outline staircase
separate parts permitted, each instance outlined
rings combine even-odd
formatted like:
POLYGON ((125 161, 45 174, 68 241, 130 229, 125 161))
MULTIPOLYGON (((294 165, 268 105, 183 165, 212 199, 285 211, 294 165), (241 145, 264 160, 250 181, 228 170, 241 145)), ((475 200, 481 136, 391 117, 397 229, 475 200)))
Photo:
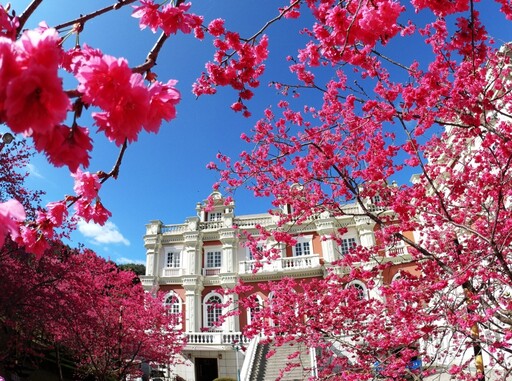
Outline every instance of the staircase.
POLYGON ((264 344, 260 343, 257 348, 249 381, 275 381, 281 376, 280 381, 303 381, 308 379, 311 375, 311 361, 309 349, 302 344, 284 344, 283 346, 277 347, 271 344, 264 344), (268 353, 272 351, 273 355, 267 358, 268 353), (293 355, 299 351, 298 355, 293 355))

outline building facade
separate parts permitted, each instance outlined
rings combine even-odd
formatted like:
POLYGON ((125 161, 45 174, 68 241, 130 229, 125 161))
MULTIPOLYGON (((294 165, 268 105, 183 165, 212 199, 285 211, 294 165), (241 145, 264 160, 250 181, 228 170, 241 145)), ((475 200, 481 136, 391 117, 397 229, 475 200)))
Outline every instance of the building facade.
MULTIPOLYGON (((237 305, 236 300, 226 300, 224 290, 233 288, 240 279, 245 283, 259 284, 284 278, 309 279, 323 277, 336 261, 355 245, 370 247, 375 245, 375 225, 369 218, 362 216, 362 212, 356 204, 344 206, 345 216, 332 218, 326 212, 299 225, 291 224, 286 228, 295 236, 296 244, 292 247, 265 241, 262 245, 277 247, 277 257, 272 260, 257 261, 245 243, 247 234, 257 235, 259 225, 269 229, 277 226, 278 218, 275 213, 267 213, 236 216, 234 202, 227 203, 220 193, 214 191, 209 200, 196 204, 196 215, 187 219, 181 224, 164 224, 160 221, 152 221, 147 225, 144 240, 147 258, 146 265, 146 275, 141 278, 146 290, 157 290, 165 292, 170 309, 181 316, 179 329, 183 330, 187 342, 180 363, 167 371, 167 376, 171 379, 177 375, 188 381, 210 381, 218 377, 226 377, 247 379, 254 356, 254 346, 242 334, 244 326, 251 322, 251 311, 240 311, 239 315, 227 314, 233 305, 237 305), (346 228, 346 232, 336 241, 328 238, 338 234, 339 228, 346 228), (223 315, 227 316, 220 325, 216 323, 223 315)), ((410 264, 406 246, 400 243, 381 254, 394 264, 376 281, 388 284, 401 269, 409 267, 409 271, 414 271, 410 264)), ((271 295, 261 290, 256 295, 260 303, 266 304, 271 295)), ((364 293, 368 293, 364 283, 360 281, 356 286, 364 293)), ((236 299, 231 293, 229 298, 236 299)))

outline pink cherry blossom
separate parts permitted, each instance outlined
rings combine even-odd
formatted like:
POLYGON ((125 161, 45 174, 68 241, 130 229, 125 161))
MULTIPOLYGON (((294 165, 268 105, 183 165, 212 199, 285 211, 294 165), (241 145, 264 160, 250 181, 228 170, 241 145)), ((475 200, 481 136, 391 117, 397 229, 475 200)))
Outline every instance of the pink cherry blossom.
POLYGON ((154 34, 161 24, 160 11, 159 13, 160 4, 155 4, 153 0, 140 0, 141 6, 133 6, 134 10, 132 14, 132 17, 140 19, 140 26, 141 30, 146 29, 144 28, 149 27, 154 34))
POLYGON ((26 68, 31 66, 40 65, 48 69, 56 70, 61 63, 63 55, 63 51, 60 45, 60 38, 58 32, 52 28, 41 28, 37 30, 27 30, 22 35, 15 43, 18 53, 17 59, 21 67, 26 68))
POLYGON ((20 227, 19 223, 24 221, 26 217, 25 211, 23 207, 19 201, 13 199, 0 204, 0 246, 2 246, 5 240, 6 235, 10 235, 13 240, 17 239, 20 233, 20 227))
POLYGON ((160 26, 166 35, 175 34, 179 30, 182 32, 187 34, 197 27, 201 25, 203 17, 192 14, 186 13, 190 7, 192 3, 181 3, 177 7, 172 4, 164 5, 160 14, 161 22, 160 26))
POLYGON ((157 82, 152 83, 149 89, 149 94, 150 98, 148 112, 146 120, 144 123, 144 129, 149 132, 157 132, 161 124, 162 120, 169 121, 176 117, 176 106, 180 100, 181 97, 179 92, 175 86, 177 81, 171 80, 164 84, 157 82))
POLYGON ((79 167, 76 172, 72 174, 75 182, 74 187, 75 194, 79 196, 84 200, 89 202, 96 198, 101 186, 98 175, 87 172, 82 172, 79 167))
POLYGON ((70 102, 62 87, 62 81, 57 75, 56 70, 49 69, 40 65, 33 65, 23 70, 8 82, 6 89, 4 105, 5 111, 5 121, 14 132, 31 136, 34 131, 40 134, 45 134, 54 126, 62 122, 66 117, 67 113, 70 108, 70 102))
POLYGON ((79 199, 75 204, 76 215, 81 218, 85 221, 88 222, 92 221, 100 225, 104 225, 108 218, 112 215, 111 212, 106 209, 101 202, 97 198, 94 204, 90 201, 79 199))
POLYGON ((110 100, 110 105, 106 107, 104 112, 92 113, 94 120, 100 131, 103 131, 108 138, 119 146, 123 144, 125 140, 132 142, 137 140, 138 135, 147 119, 148 111, 150 107, 150 97, 148 88, 144 86, 142 76, 136 73, 131 75, 131 78, 123 92, 114 94, 110 100))
POLYGON ((75 172, 80 165, 87 169, 89 162, 89 153, 92 149, 92 141, 89 135, 88 129, 77 125, 70 128, 64 125, 57 125, 46 134, 34 134, 33 136, 36 149, 41 152, 45 152, 49 162, 58 167, 65 165, 69 168, 71 172, 75 172))
POLYGON ((130 67, 125 59, 104 55, 103 57, 93 56, 84 64, 79 68, 76 77, 79 82, 78 90, 83 94, 83 101, 90 104, 97 106, 103 109, 107 109, 115 107, 116 100, 126 91, 129 90, 129 85, 132 74, 130 67))
POLYGON ((27 252, 34 254, 37 258, 41 257, 49 246, 47 241, 42 233, 32 227, 25 226, 21 226, 20 230, 20 234, 17 238, 16 241, 19 245, 23 246, 27 252))
POLYGON ((0 36, 9 38, 10 40, 14 40, 16 37, 17 29, 19 25, 19 20, 17 16, 13 16, 9 15, 6 9, 2 6, 0 9, 0 36))
POLYGON ((47 213, 47 217, 55 226, 60 227, 67 216, 68 215, 68 211, 66 203, 62 201, 58 202, 52 202, 46 205, 47 213))

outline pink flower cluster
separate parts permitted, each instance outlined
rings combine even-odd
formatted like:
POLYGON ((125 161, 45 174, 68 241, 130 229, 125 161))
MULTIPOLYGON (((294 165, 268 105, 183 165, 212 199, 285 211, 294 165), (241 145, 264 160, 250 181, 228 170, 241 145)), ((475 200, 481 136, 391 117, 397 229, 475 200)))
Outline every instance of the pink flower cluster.
POLYGON ((268 38, 264 34, 258 41, 254 38, 244 42, 240 37, 238 33, 226 31, 224 27, 224 21, 220 19, 216 19, 211 22, 208 27, 208 32, 215 37, 214 44, 217 50, 214 56, 214 61, 206 64, 206 72, 196 82, 193 87, 193 93, 197 96, 208 94, 215 94, 215 86, 229 86, 238 91, 239 99, 230 107, 235 111, 243 111, 244 116, 251 116, 243 102, 252 98, 253 92, 248 88, 255 88, 259 86, 259 77, 263 74, 265 67, 263 63, 268 58, 268 38))
POLYGON ((106 209, 99 200, 98 193, 101 187, 101 183, 97 174, 92 174, 88 172, 82 172, 80 169, 72 175, 75 180, 74 190, 77 196, 75 199, 75 207, 76 215, 83 218, 87 222, 92 221, 100 225, 104 225, 107 220, 111 216, 111 212, 106 209))
POLYGON ((69 99, 62 87, 62 81, 57 72, 63 56, 63 51, 60 45, 60 38, 54 29, 42 27, 24 32, 20 39, 15 41, 5 37, 0 37, 0 59, 2 63, 0 70, 0 121, 6 123, 14 133, 19 133, 33 137, 37 151, 45 152, 51 162, 57 166, 67 165, 71 170, 75 170, 78 165, 88 165, 88 152, 92 147, 86 130, 77 127, 72 129, 62 125, 71 107, 69 99), (79 151, 79 155, 74 154, 79 151))
POLYGON ((0 204, 0 247, 4 245, 5 237, 8 233, 12 239, 16 239, 19 235, 20 231, 19 228, 19 224, 24 221, 26 217, 24 208, 19 201, 15 200, 10 200, 0 204))
POLYGON ((6 37, 12 40, 14 40, 16 36, 17 30, 19 23, 18 17, 14 16, 11 17, 8 13, 8 8, 7 10, 4 6, 0 6, 0 36, 6 37))
POLYGON ((189 34, 193 29, 197 38, 202 38, 204 34, 201 26, 203 21, 203 17, 193 14, 187 13, 192 3, 182 3, 176 6, 170 3, 163 6, 159 4, 155 4, 153 0, 140 0, 141 6, 136 6, 132 16, 139 19, 140 28, 144 29, 148 27, 155 33, 159 28, 168 36, 171 34, 176 34, 179 30, 184 33, 189 34))
POLYGON ((157 132, 163 119, 169 121, 176 117, 176 106, 180 99, 180 94, 175 87, 176 81, 171 80, 166 84, 154 81, 148 88, 145 84, 143 76, 138 73, 133 73, 125 59, 104 55, 100 51, 91 49, 85 45, 83 49, 70 51, 66 68, 75 75, 79 82, 78 90, 82 95, 82 100, 85 104, 99 107, 102 111, 92 113, 95 123, 108 138, 119 146, 126 140, 130 142, 135 141, 142 128, 149 132, 157 132))
MULTIPOLYGON (((101 185, 98 176, 81 172, 80 167, 88 168, 92 142, 87 128, 78 125, 76 121, 84 107, 95 106, 100 110, 92 113, 96 126, 112 141, 119 145, 137 140, 140 130, 157 133, 163 120, 168 121, 176 117, 176 106, 180 99, 180 93, 175 87, 176 81, 170 80, 166 83, 157 82, 148 74, 149 86, 145 83, 144 75, 132 71, 125 59, 109 56, 87 46, 79 47, 66 51, 62 48, 62 41, 57 31, 42 24, 36 30, 27 30, 17 39, 18 18, 8 14, 6 8, 0 7, 0 123, 5 123, 13 132, 33 139, 35 148, 46 155, 50 163, 57 167, 67 166, 75 178, 75 195, 59 202, 48 204, 47 209, 37 213, 36 219, 19 228, 18 223, 26 219, 22 204, 11 201, 0 205, 0 244, 8 233, 29 251, 41 255, 47 247, 46 239, 54 239, 54 229, 62 226, 68 215, 67 209, 71 204, 75 205, 76 215, 88 221, 104 224, 111 214, 104 208, 97 195, 101 185), (74 76, 79 83, 75 91, 65 92, 59 73, 62 68, 74 76), (74 120, 71 126, 64 124, 70 112, 74 112, 74 120), (71 96, 77 98, 73 105, 70 100, 71 96)), ((177 7, 165 6, 158 11, 159 25, 166 34, 176 33, 178 29, 186 33, 201 26, 202 18, 186 13, 191 4, 182 4, 177 7)), ((144 1, 137 13, 150 10, 152 1, 144 1)))

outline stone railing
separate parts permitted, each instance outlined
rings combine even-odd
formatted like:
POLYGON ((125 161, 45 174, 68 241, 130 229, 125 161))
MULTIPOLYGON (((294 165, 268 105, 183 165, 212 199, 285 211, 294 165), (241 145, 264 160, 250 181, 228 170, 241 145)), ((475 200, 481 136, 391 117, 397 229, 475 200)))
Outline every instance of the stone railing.
POLYGON ((202 275, 205 276, 212 276, 219 275, 220 273, 220 268, 203 268, 202 271, 202 275))
POLYGON ((185 333, 187 341, 187 345, 202 344, 232 345, 235 344, 246 344, 251 341, 240 332, 189 332, 185 333))
POLYGON ((407 247, 403 244, 399 244, 401 245, 398 245, 386 248, 385 253, 387 257, 394 257, 406 255, 408 254, 407 247))
POLYGON ((200 230, 214 230, 224 228, 225 226, 223 221, 208 221, 204 222, 200 222, 199 226, 200 230))
POLYGON ((187 229, 187 224, 171 224, 169 225, 162 225, 161 229, 161 233, 176 234, 178 234, 186 231, 187 229))
POLYGON ((183 268, 177 268, 167 267, 162 270, 162 276, 165 277, 177 277, 181 276, 185 274, 185 269, 183 268))
POLYGON ((242 229, 253 228, 257 225, 266 226, 271 225, 273 222, 273 217, 269 215, 265 216, 257 216, 241 218, 235 218, 233 224, 242 229))
POLYGON ((316 268, 320 266, 320 258, 318 254, 312 254, 314 255, 303 256, 299 256, 280 258, 273 260, 267 260, 267 259, 260 261, 261 266, 258 266, 258 261, 254 260, 243 261, 239 263, 239 274, 252 274, 256 268, 256 273, 269 272, 282 271, 299 269, 316 268))
POLYGON ((142 286, 145 287, 149 287, 154 285, 155 279, 156 278, 152 277, 141 276, 140 278, 142 286))

